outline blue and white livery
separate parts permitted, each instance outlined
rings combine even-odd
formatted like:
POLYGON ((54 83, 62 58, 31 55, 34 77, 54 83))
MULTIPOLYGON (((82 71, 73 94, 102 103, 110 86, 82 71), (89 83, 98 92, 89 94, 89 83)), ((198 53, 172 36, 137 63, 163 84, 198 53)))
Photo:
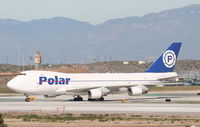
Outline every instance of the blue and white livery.
POLYGON ((157 73, 155 72, 159 73, 168 72, 172 72, 176 63, 176 61, 178 57, 179 51, 182 43, 178 42, 173 42, 175 43, 172 43, 166 51, 154 62, 146 72, 152 72, 157 73))
POLYGON ((89 101, 94 99, 102 101, 105 99, 103 97, 111 93, 116 93, 120 91, 120 88, 126 88, 128 95, 132 96, 137 95, 144 94, 148 92, 148 86, 162 85, 164 84, 163 80, 178 77, 177 73, 173 72, 181 45, 181 43, 177 42, 171 44, 167 50, 144 72, 140 73, 68 73, 70 74, 56 72, 46 71, 40 71, 36 70, 32 71, 25 71, 8 82, 7 86, 11 89, 17 92, 22 93, 28 97, 24 101, 28 101, 32 100, 27 96, 34 95, 43 95, 46 97, 55 97, 61 95, 65 95, 69 94, 71 95, 75 95, 74 101, 82 101, 83 99, 80 95, 87 95, 89 101))

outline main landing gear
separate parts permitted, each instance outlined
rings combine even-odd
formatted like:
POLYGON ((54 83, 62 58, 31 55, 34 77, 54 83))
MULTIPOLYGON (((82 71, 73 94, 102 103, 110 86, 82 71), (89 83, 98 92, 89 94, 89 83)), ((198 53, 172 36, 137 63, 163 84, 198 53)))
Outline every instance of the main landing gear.
POLYGON ((88 101, 104 101, 104 98, 102 97, 98 99, 96 99, 88 98, 88 101))
POLYGON ((100 100, 98 101, 104 101, 104 98, 102 97, 98 99, 100 100))
POLYGON ((83 101, 83 98, 81 96, 77 95, 74 99, 74 101, 83 101))

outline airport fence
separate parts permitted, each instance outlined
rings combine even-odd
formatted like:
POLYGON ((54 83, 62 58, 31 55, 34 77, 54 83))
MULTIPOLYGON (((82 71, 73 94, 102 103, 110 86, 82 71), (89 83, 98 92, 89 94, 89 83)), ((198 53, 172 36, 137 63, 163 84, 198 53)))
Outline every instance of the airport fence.
POLYGON ((186 79, 190 79, 188 80, 195 79, 200 80, 200 71, 183 71, 181 72, 177 72, 180 77, 186 79))

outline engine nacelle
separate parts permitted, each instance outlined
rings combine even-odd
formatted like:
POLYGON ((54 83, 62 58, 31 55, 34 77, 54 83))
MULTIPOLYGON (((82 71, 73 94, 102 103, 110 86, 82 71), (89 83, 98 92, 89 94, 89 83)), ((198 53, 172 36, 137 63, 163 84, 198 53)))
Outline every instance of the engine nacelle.
POLYGON ((128 90, 128 95, 131 96, 144 94, 148 93, 148 88, 144 86, 140 85, 142 86, 136 86, 128 88, 128 89, 127 92, 128 90))
POLYGON ((92 89, 88 91, 87 90, 87 94, 88 98, 93 99, 97 99, 102 97, 103 95, 102 96, 102 91, 97 89, 92 89))
POLYGON ((93 99, 98 99, 102 97, 102 96, 106 96, 110 91, 110 90, 104 87, 99 88, 93 89, 92 89, 88 91, 87 90, 87 94, 88 98, 93 99))

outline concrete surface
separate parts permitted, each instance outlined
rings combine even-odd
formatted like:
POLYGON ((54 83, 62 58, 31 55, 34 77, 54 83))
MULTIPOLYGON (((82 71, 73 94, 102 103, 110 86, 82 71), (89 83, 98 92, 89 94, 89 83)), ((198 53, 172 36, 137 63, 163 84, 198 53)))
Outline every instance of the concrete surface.
POLYGON ((47 99, 42 96, 36 96, 38 99, 31 102, 24 102, 24 96, 20 95, 11 95, 5 94, 7 95, 1 94, 0 97, 0 112, 29 112, 52 113, 65 113, 69 112, 82 113, 135 113, 133 112, 142 113, 153 113, 151 112, 158 113, 200 113, 200 96, 197 96, 197 91, 185 91, 183 92, 163 92, 151 93, 146 95, 140 96, 133 96, 131 97, 126 94, 111 95, 107 96, 103 102, 98 102, 94 101, 90 102, 86 101, 86 97, 84 96, 85 101, 79 102, 74 102, 72 96, 60 96, 56 98, 47 98, 47 99), (172 102, 165 102, 166 97, 172 99, 172 102), (125 98, 127 101, 125 104, 120 101, 125 98))

